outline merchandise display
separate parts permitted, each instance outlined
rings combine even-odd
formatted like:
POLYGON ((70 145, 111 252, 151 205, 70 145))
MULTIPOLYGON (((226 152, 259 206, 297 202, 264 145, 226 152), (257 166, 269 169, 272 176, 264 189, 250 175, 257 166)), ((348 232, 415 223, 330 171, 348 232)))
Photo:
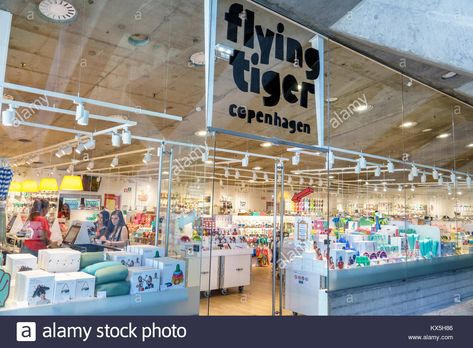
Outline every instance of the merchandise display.
POLYGON ((54 297, 55 283, 55 276, 52 274, 43 270, 34 270, 30 271, 26 271, 18 273, 15 285, 15 300, 19 303, 25 303, 29 306, 38 305, 44 305, 52 303, 54 297))
POLYGON ((136 267, 128 269, 128 277, 127 279, 130 283, 130 294, 135 294, 151 292, 155 292, 159 291, 160 281, 159 272, 156 268, 150 267, 136 267))
POLYGON ((79 271, 80 265, 81 253, 78 251, 66 248, 61 248, 57 249, 47 249, 39 250, 38 255, 38 266, 39 268, 52 273, 59 272, 74 272, 79 271))
POLYGON ((170 289, 186 287, 186 279, 185 275, 186 271, 186 265, 185 261, 173 258, 167 257, 162 257, 160 258, 150 259, 146 259, 146 266, 151 267, 160 271, 160 290, 162 291, 170 289))
POLYGON ((107 260, 119 262, 123 265, 127 266, 128 267, 138 267, 143 265, 143 254, 134 253, 122 251, 108 251, 107 253, 106 251, 106 256, 107 260))
POLYGON ((29 254, 7 254, 6 259, 5 267, 5 271, 11 275, 13 281, 15 281, 18 272, 29 271, 38 269, 37 261, 37 257, 29 254))

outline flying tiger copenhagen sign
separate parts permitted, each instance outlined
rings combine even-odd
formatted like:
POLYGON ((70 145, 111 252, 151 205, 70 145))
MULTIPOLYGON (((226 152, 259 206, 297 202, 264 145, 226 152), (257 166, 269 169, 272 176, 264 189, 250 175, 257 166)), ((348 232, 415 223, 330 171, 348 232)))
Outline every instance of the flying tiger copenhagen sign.
MULTIPOLYGON (((260 95, 263 107, 274 108, 280 106, 284 103, 295 105, 304 109, 308 108, 309 98, 314 98, 314 81, 319 77, 320 69, 320 62, 319 51, 313 47, 309 47, 304 50, 301 43, 295 39, 284 35, 284 23, 279 23, 273 28, 264 28, 258 24, 253 11, 246 9, 240 3, 233 3, 225 13, 226 29, 226 39, 232 42, 244 45, 239 49, 234 49, 230 56, 229 63, 232 69, 233 81, 240 92, 260 95), (265 69, 270 63, 271 58, 286 64, 294 70, 294 75, 292 72, 282 77, 279 72, 265 69), (295 75, 304 75, 304 80, 297 80, 295 75), (303 74, 299 73, 303 68, 303 74)), ((248 124, 258 123, 287 130, 288 133, 311 134, 311 125, 302 121, 288 118, 276 111, 252 110, 243 105, 231 104, 227 107, 229 117, 240 119, 248 124)))

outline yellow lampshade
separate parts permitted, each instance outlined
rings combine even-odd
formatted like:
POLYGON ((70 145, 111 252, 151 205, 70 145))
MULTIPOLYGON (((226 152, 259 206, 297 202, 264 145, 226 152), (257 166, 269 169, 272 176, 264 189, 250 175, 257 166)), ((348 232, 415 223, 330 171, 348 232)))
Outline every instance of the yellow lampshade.
POLYGON ((41 191, 58 191, 58 184, 56 179, 55 178, 51 178, 47 177, 49 178, 43 178, 40 180, 39 189, 41 191))
POLYGON ((80 176, 75 176, 65 175, 63 179, 60 186, 60 190, 79 191, 83 191, 83 187, 82 180, 80 176))
POLYGON ((26 180, 22 182, 22 192, 38 192, 38 185, 36 181, 34 180, 26 180))
POLYGON ((16 181, 13 181, 10 183, 9 192, 22 192, 22 185, 21 183, 16 181))

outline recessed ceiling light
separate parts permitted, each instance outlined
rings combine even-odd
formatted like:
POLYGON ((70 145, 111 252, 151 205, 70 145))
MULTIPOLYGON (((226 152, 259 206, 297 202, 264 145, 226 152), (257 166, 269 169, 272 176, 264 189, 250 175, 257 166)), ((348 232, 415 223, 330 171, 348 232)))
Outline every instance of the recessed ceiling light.
POLYGON ((150 43, 149 36, 146 34, 140 33, 136 33, 131 35, 130 35, 128 39, 128 43, 133 46, 139 47, 140 46, 144 46, 150 43))
POLYGON ((405 121, 407 122, 402 123, 400 127, 403 128, 408 128, 413 127, 417 125, 417 122, 409 121, 405 121))
POLYGON ((471 148, 473 147, 473 143, 469 143, 471 144, 466 145, 466 147, 471 148))
POLYGON ((423 129, 422 132, 426 133, 432 131, 432 129, 430 128, 426 128, 428 129, 423 129))
POLYGON ((198 52, 197 52, 191 55, 189 59, 190 66, 201 67, 205 65, 205 53, 202 51, 198 52))
POLYGON ((200 131, 196 131, 194 134, 197 136, 201 137, 205 137, 207 135, 207 131, 205 130, 198 130, 200 131))
POLYGON ((74 6, 68 2, 64 0, 44 0, 39 3, 38 8, 40 13, 45 19, 54 23, 61 24, 69 23, 75 20, 77 17, 78 12, 74 6))
POLYGON ((338 97, 331 97, 327 99, 326 98, 326 102, 333 103, 337 101, 338 101, 338 97))
POLYGON ((441 76, 442 79, 449 79, 454 77, 458 74, 457 73, 450 71, 446 73, 441 76))
POLYGON ((272 143, 268 142, 264 142, 259 145, 262 147, 267 148, 272 146, 272 143))
POLYGON ((440 139, 446 138, 450 136, 450 133, 443 133, 441 134, 440 134, 436 137, 440 139))
POLYGON ((257 166, 252 169, 254 170, 260 170, 263 168, 259 166, 257 166))
POLYGON ((363 113, 369 111, 373 109, 373 106, 368 104, 360 104, 354 108, 354 111, 358 113, 363 113))

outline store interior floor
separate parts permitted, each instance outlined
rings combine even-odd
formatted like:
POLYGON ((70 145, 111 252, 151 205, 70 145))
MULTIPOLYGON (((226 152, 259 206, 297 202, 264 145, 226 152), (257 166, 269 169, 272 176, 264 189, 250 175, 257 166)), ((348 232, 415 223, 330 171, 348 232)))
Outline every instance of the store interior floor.
MULTIPOLYGON (((237 316, 266 316, 272 314, 272 276, 271 267, 252 267, 251 280, 251 284, 244 288, 243 292, 239 294, 238 289, 229 289, 228 295, 221 295, 219 291, 213 291, 210 300, 210 316, 224 316, 228 315, 237 316)), ((200 304, 200 315, 204 316, 208 316, 208 299, 202 296, 200 304)), ((283 309, 283 315, 292 315, 292 312, 283 309)), ((277 281, 276 295, 279 295, 279 281, 277 281)))

